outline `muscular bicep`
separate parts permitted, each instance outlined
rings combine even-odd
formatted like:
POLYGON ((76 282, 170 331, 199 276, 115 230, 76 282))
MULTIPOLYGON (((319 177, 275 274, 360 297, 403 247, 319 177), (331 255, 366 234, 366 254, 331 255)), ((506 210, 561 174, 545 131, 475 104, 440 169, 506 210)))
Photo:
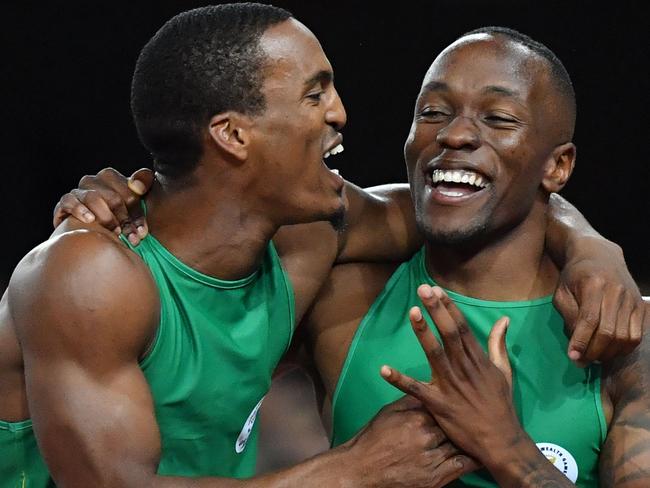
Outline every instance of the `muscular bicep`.
POLYGON ((346 191, 349 202, 349 209, 347 217, 347 226, 341 240, 338 263, 379 261, 398 262, 407 259, 422 245, 422 239, 417 230, 410 192, 407 184, 392 184, 363 189, 347 182, 346 191))
POLYGON ((62 357, 56 359, 39 357, 29 354, 25 362, 25 374, 29 409, 38 443, 54 480, 59 486, 70 487, 109 486, 139 486, 141 481, 155 474, 160 453, 160 439, 148 386, 136 362, 128 364, 114 364, 103 374, 97 374, 93 367, 62 357))
POLYGON ((645 488, 650 486, 650 341, 646 335, 638 349, 629 356, 615 361, 608 373, 614 413, 600 459, 601 486, 621 488, 645 488))
POLYGON ((155 474, 160 448, 160 442, 149 389, 137 362, 157 325, 159 306, 155 286, 143 264, 120 244, 100 233, 79 231, 63 235, 37 248, 20 263, 10 282, 8 294, 12 319, 22 351, 28 407, 39 446, 56 484, 63 487, 111 486, 143 486, 140 482, 155 474))

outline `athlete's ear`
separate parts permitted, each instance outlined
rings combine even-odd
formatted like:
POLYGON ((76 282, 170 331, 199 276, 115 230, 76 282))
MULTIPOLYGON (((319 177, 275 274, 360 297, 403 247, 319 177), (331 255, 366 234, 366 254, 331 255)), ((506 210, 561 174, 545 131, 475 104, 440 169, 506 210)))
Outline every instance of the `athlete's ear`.
POLYGON ((251 121, 249 117, 237 112, 230 111, 214 115, 210 120, 209 127, 209 133, 211 141, 217 146, 218 150, 223 151, 241 161, 245 161, 248 156, 248 151, 250 142, 251 126, 251 121))
POLYGON ((576 147, 573 143, 569 142, 560 145, 555 148, 551 154, 545 165, 542 183, 543 188, 549 193, 558 192, 565 186, 574 169, 576 156, 576 147))

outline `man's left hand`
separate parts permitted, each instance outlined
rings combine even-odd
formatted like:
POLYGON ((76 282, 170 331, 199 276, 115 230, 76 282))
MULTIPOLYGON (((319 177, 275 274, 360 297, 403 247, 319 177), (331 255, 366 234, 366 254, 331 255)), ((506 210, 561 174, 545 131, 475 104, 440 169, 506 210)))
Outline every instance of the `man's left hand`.
POLYGON ((592 252, 592 258, 567 263, 560 276, 560 282, 554 297, 554 304, 564 319, 570 340, 567 353, 579 366, 584 366, 593 361, 607 361, 616 356, 628 354, 640 343, 643 332, 645 308, 639 289, 628 271, 620 248, 612 243, 612 249, 604 253, 598 246, 598 252, 592 252))

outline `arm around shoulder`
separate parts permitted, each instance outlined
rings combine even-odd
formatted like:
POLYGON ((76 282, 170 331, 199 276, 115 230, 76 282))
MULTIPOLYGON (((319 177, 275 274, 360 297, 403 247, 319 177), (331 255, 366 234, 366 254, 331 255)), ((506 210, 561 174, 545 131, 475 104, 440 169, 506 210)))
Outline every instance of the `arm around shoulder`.
POLYGON ((408 184, 389 184, 363 189, 346 181, 346 192, 349 202, 346 231, 341 237, 338 263, 379 261, 388 262, 400 262, 407 259, 422 245, 423 239, 417 229, 410 190, 408 184))

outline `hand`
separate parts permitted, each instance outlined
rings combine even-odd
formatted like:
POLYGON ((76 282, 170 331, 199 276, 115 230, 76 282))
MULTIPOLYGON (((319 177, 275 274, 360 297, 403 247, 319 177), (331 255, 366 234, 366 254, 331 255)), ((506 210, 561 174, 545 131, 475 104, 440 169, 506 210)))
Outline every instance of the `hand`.
POLYGON ((54 211, 53 222, 55 229, 66 218, 71 215, 83 222, 89 223, 97 220, 102 226, 118 234, 125 233, 132 245, 137 245, 148 232, 147 224, 140 204, 141 198, 150 188, 153 182, 154 175, 151 170, 144 168, 137 171, 128 179, 112 167, 101 170, 96 176, 84 176, 79 183, 79 189, 75 189, 63 196, 57 204, 54 211))
POLYGON ((478 468, 478 463, 462 454, 447 440, 444 434, 433 419, 422 407, 421 402, 409 397, 404 397, 384 407, 370 423, 354 438, 344 445, 349 449, 345 464, 355 471, 353 476, 354 486, 383 487, 420 487, 433 488, 443 486, 457 478, 478 468))
POLYGON ((584 366, 595 360, 607 361, 616 356, 630 353, 640 343, 643 331, 645 307, 638 288, 627 269, 622 252, 619 247, 610 242, 612 248, 602 249, 602 239, 594 242, 596 246, 589 244, 590 249, 585 249, 590 257, 567 263, 560 276, 560 282, 554 297, 554 304, 564 318, 570 338, 568 356, 579 365, 584 366))
POLYGON ((498 320, 492 328, 488 341, 488 356, 484 352, 472 333, 463 316, 456 306, 440 288, 423 285, 418 288, 418 294, 439 331, 444 347, 440 344, 425 321, 419 307, 413 307, 409 313, 411 324, 431 366, 432 380, 428 383, 418 381, 387 366, 382 367, 382 375, 387 381, 407 394, 419 399, 436 420, 453 444, 473 458, 485 464, 492 452, 505 452, 527 436, 518 421, 512 400, 512 375, 505 342, 508 319, 504 317, 498 320))

